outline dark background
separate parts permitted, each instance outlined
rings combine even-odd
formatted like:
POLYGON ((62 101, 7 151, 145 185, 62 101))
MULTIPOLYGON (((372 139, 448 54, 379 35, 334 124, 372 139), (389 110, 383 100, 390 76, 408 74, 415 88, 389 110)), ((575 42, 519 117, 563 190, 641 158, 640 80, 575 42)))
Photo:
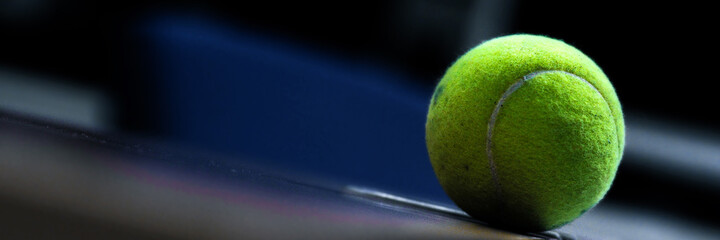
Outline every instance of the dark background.
MULTIPOLYGON (((141 92, 146 87, 127 78, 130 71, 136 70, 127 57, 128 52, 140 50, 142 46, 127 35, 135 20, 156 10, 167 9, 189 10, 214 15, 228 23, 304 43, 314 48, 375 62, 396 68, 415 76, 415 80, 429 87, 433 85, 455 58, 471 47, 490 37, 514 33, 541 34, 564 40, 580 49, 595 60, 611 79, 627 111, 640 112, 699 126, 716 128, 720 115, 712 114, 715 98, 713 66, 717 48, 711 37, 713 14, 709 5, 687 4, 656 4, 561 1, 542 2, 532 1, 431 1, 372 1, 340 3, 296 2, 237 3, 233 1, 107 1, 103 3, 79 0, 60 1, 50 0, 16 1, 3 1, 1 25, 3 34, 0 50, 0 63, 17 69, 62 76, 70 80, 99 87, 115 94, 122 109, 139 109, 129 96, 114 91, 119 87, 141 92)), ((120 130, 152 131, 153 127, 146 117, 129 119, 117 119, 120 130)))
MULTIPOLYGON (((515 33, 540 34, 563 40, 583 51, 601 66, 615 87, 627 117, 635 123, 659 123, 651 131, 686 129, 710 139, 708 148, 718 150, 716 137, 720 129, 720 114, 715 114, 717 108, 716 67, 717 45, 711 35, 715 30, 713 7, 706 5, 674 2, 647 4, 592 1, 451 1, 431 0, 336 2, 267 2, 240 3, 236 1, 124 1, 44 0, 22 1, 9 0, 0 2, 0 69, 53 77, 61 82, 96 89, 110 98, 108 125, 103 131, 113 134, 125 134, 172 141, 173 133, 165 127, 155 96, 165 88, 152 65, 154 45, 137 32, 151 16, 169 13, 208 18, 225 26, 291 43, 303 49, 364 63, 401 73, 410 81, 403 83, 429 95, 433 86, 452 62, 471 47, 492 37, 515 33)), ((718 224, 716 203, 720 198, 716 184, 667 176, 670 167, 644 165, 653 161, 625 161, 606 201, 660 209, 676 217, 711 224, 718 224)), ((625 159, 643 158, 630 152, 625 159)), ((717 159, 716 155, 704 159, 717 159)))

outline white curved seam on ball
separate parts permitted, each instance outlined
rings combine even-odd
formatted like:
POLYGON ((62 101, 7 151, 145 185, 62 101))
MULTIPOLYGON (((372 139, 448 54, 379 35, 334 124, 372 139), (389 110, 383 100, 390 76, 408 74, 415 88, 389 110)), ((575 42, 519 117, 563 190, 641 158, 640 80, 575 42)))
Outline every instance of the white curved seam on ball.
POLYGON ((506 90, 498 101, 492 113, 488 123, 488 129, 486 143, 486 152, 491 171, 491 175, 495 188, 496 192, 496 196, 498 199, 502 199, 502 192, 497 173, 492 153, 492 134, 497 116, 501 107, 504 103, 507 98, 514 92, 523 85, 529 75, 526 75, 513 84, 506 90))
MULTIPOLYGON (((607 107, 608 111, 611 115, 611 121, 614 123, 615 127, 615 131, 616 141, 618 141, 617 157, 619 158, 621 155, 620 148, 621 150, 620 142, 618 134, 619 130, 618 129, 618 125, 616 119, 614 119, 613 111, 609 103, 605 97, 594 85, 585 79, 572 73, 556 70, 556 72, 561 72, 569 75, 584 82, 585 83, 598 94, 605 103, 606 108, 607 107)), ((602 199, 602 196, 599 198, 602 199)), ((600 201, 599 199, 596 201, 600 201)))
MULTIPOLYGON (((596 92, 598 93, 606 104, 610 113, 612 114, 612 110, 609 105, 609 104, 605 98, 595 86, 583 78, 574 74, 560 70, 542 70, 533 72, 524 76, 510 86, 503 94, 496 105, 492 113, 488 123, 488 130, 486 142, 486 152, 494 185, 496 189, 496 194, 499 199, 502 199, 502 189, 496 169, 496 165, 493 158, 492 149, 492 134, 495 124, 497 116, 505 101, 508 98, 527 81, 532 79, 538 75, 548 73, 564 73, 582 81, 589 86, 596 92)), ((615 123, 616 129, 616 136, 617 134, 617 123, 615 123)))
MULTIPOLYGON (((614 118, 613 111, 609 103, 605 97, 594 85, 585 79, 572 73, 567 72, 558 70, 553 71, 555 72, 559 72, 567 74, 582 81, 592 88, 603 100, 608 109, 609 112, 613 118, 612 120, 615 126, 615 136, 619 137, 618 135, 619 129, 618 131, 618 126, 616 121, 614 118)), ((622 153, 620 151, 621 147, 619 138, 615 140, 618 141, 618 149, 617 153, 619 158, 622 153)), ((546 71, 549 72, 554 72, 552 71, 546 71)))

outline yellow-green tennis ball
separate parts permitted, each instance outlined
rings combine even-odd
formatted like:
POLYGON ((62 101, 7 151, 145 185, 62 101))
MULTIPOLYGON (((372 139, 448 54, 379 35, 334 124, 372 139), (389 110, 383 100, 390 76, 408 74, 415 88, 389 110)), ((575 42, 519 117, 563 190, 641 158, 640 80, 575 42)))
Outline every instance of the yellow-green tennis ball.
POLYGON ((489 40, 474 48, 459 58, 447 71, 437 86, 430 105, 426 126, 426 139, 429 155, 437 177, 446 192, 459 207, 475 218, 492 224, 524 231, 538 231, 556 228, 573 220, 598 203, 609 189, 616 173, 624 147, 624 123, 620 104, 613 87, 603 72, 591 59, 575 48, 561 41, 541 36, 529 35, 510 35, 489 40))

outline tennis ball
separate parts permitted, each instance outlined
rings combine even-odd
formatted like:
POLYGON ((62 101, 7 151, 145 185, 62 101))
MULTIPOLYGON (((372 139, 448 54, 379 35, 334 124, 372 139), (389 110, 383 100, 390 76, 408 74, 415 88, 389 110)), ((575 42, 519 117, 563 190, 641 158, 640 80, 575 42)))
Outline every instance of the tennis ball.
POLYGON ((510 35, 486 41, 460 57, 447 71, 437 86, 430 103, 426 126, 426 141, 431 162, 437 177, 445 191, 458 206, 474 218, 497 226, 525 231, 541 231, 555 228, 570 222, 598 203, 609 189, 616 173, 624 147, 624 122, 621 107, 613 87, 602 71, 591 59, 575 48, 559 40, 533 35, 510 35))

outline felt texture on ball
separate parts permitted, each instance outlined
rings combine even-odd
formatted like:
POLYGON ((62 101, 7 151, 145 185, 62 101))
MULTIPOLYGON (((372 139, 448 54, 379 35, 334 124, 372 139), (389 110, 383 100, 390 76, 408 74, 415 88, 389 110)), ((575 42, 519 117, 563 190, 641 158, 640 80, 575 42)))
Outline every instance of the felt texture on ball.
POLYGON ((624 122, 620 103, 613 87, 603 71, 585 54, 560 40, 534 35, 510 35, 489 40, 472 49, 457 60, 447 71, 437 86, 431 100, 426 125, 426 141, 431 162, 439 182, 452 200, 463 210, 473 217, 489 224, 524 231, 542 231, 559 227, 578 217, 598 203, 610 188, 622 156, 624 145, 624 122))

